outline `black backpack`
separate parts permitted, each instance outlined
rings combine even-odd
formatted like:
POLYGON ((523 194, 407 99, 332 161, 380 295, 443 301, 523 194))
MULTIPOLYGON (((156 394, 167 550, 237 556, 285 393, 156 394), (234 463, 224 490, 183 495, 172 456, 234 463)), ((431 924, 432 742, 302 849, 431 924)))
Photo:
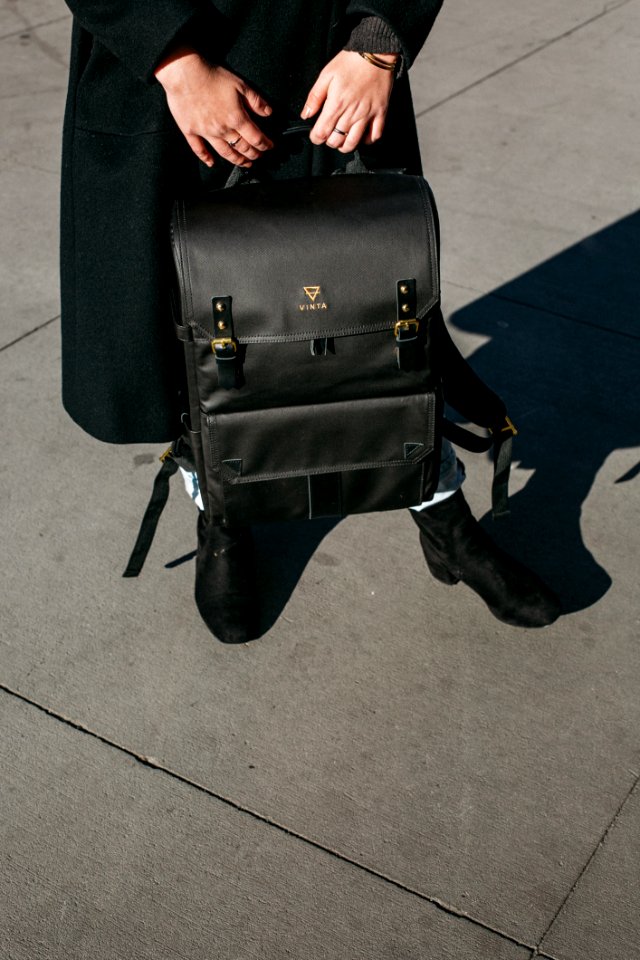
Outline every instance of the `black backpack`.
POLYGON ((126 576, 135 576, 141 568, 168 492, 168 480, 179 464, 196 469, 208 521, 234 524, 335 516, 413 506, 431 497, 438 483, 441 436, 478 452, 495 446, 493 498, 494 516, 507 512, 506 493, 514 428, 500 399, 472 371, 447 334, 440 307, 437 216, 432 192, 424 178, 397 172, 368 172, 357 157, 342 175, 290 180, 237 183, 202 198, 176 203, 172 225, 172 242, 177 275, 176 332, 185 349, 189 402, 184 434, 167 452, 126 576), (468 420, 490 430, 487 437, 468 432, 443 418, 445 400, 468 420))

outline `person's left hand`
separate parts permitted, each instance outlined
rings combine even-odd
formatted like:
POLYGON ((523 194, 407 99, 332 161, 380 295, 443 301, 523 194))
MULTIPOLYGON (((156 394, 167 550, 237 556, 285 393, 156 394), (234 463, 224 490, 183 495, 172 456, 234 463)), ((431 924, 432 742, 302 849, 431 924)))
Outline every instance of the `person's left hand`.
MULTIPOLYGON (((301 114, 303 119, 308 119, 321 111, 310 133, 310 139, 315 145, 325 143, 343 153, 351 153, 364 138, 364 143, 371 144, 380 138, 384 128, 388 106, 394 80, 394 71, 388 71, 369 63, 355 51, 341 51, 322 70, 310 92, 301 114)), ((395 63, 397 54, 377 55, 395 63)))

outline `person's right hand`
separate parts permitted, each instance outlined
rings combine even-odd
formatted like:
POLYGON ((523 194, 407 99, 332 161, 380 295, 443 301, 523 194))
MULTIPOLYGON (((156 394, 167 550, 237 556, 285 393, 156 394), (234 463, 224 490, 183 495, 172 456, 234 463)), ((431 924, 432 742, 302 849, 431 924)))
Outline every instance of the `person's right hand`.
POLYGON ((210 65, 196 52, 190 48, 183 47, 176 50, 156 69, 155 75, 165 91, 169 108, 174 119, 195 155, 209 167, 215 165, 210 147, 222 157, 236 165, 247 167, 273 144, 262 132, 249 116, 247 108, 257 115, 266 117, 272 112, 270 106, 242 80, 224 67, 210 65))

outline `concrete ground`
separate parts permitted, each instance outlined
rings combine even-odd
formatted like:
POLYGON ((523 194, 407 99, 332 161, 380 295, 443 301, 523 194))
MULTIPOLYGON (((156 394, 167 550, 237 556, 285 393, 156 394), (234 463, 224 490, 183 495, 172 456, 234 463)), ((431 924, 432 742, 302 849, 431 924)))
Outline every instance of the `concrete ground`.
MULTIPOLYGON (((191 602, 193 562, 171 563, 194 549, 194 509, 176 488, 144 572, 138 581, 120 579, 156 468, 156 447, 115 448, 92 441, 70 422, 60 406, 57 271, 57 202, 60 134, 70 22, 63 0, 0 0, 2 263, 2 569, 0 955, 8 960, 60 960, 122 958, 361 960, 633 960, 640 957, 640 640, 638 590, 638 341, 640 0, 449 1, 412 76, 425 164, 442 217, 445 304, 454 334, 481 374, 506 395, 519 427, 512 518, 495 536, 559 587, 567 613, 547 631, 523 631, 498 623, 466 587, 444 587, 427 576, 412 523, 406 515, 354 516, 339 524, 265 528, 259 537, 269 630, 245 647, 224 647, 209 636, 191 602)), ((490 467, 468 456, 468 497, 478 514, 487 514, 490 467)))

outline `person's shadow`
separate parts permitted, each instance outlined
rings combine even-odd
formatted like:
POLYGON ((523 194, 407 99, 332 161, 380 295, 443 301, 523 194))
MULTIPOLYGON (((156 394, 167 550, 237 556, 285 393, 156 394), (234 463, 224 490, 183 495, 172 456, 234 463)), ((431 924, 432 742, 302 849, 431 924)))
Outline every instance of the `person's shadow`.
MULTIPOLYGON (((453 338, 457 329, 491 338, 468 358, 476 372, 503 397, 520 433, 514 444, 514 458, 525 470, 533 472, 523 489, 511 498, 512 522, 487 524, 486 528, 504 547, 538 571, 561 595, 565 612, 586 608, 604 596, 612 580, 602 565, 597 542, 584 542, 581 527, 581 509, 605 460, 612 452, 640 444, 638 308, 640 304, 640 213, 635 213, 600 231, 453 314, 449 320, 453 338)), ((614 481, 629 484, 640 471, 640 463, 614 481)), ((598 509, 608 511, 607 498, 615 491, 599 490, 598 509)))

